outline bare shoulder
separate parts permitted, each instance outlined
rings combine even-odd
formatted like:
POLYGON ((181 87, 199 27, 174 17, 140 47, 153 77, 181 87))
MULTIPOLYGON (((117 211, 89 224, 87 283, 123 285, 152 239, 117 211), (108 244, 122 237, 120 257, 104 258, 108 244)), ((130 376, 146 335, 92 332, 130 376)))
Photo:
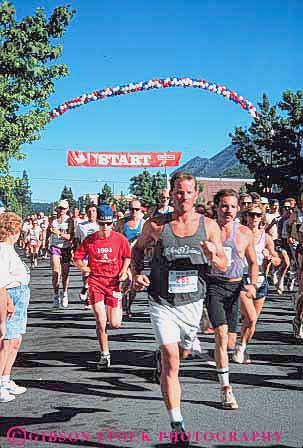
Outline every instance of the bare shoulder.
POLYGON ((241 224, 239 224, 238 227, 238 232, 242 235, 248 238, 252 237, 252 232, 248 227, 241 224))
POLYGON ((210 232, 216 231, 220 231, 220 229, 218 223, 214 219, 204 216, 204 224, 207 231, 212 231, 210 232))

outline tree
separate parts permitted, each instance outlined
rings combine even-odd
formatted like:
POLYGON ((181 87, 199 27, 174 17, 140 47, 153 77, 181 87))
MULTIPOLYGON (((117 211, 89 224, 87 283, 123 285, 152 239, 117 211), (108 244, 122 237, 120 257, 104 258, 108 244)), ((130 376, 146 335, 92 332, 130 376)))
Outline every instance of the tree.
POLYGON ((100 194, 99 195, 98 203, 101 204, 106 204, 110 205, 113 201, 113 194, 111 189, 109 185, 105 183, 100 194))
POLYGON ((31 198, 31 194, 29 179, 27 172, 24 169, 22 177, 17 184, 14 190, 14 193, 18 201, 21 206, 21 213, 22 217, 23 217, 31 213, 33 209, 31 198))
POLYGON ((166 176, 158 172, 152 176, 146 169, 142 173, 137 176, 132 177, 130 187, 129 189, 131 193, 143 201, 144 204, 148 206, 152 206, 156 204, 158 198, 160 193, 166 186, 166 176))
POLYGON ((62 38, 69 23, 75 12, 68 6, 60 6, 55 8, 48 20, 42 8, 38 8, 33 16, 27 16, 18 22, 15 17, 16 11, 10 2, 5 1, 0 4, 0 165, 1 183, 7 191, 11 188, 11 178, 7 176, 9 172, 9 163, 11 158, 24 159, 25 155, 20 151, 23 144, 32 142, 40 138, 39 131, 44 128, 49 119, 49 105, 47 101, 50 95, 54 93, 54 81, 68 74, 67 65, 52 63, 62 55, 63 46, 56 44, 55 39, 62 38))
POLYGON ((252 188, 257 189, 260 193, 265 192, 270 192, 273 184, 280 186, 282 190, 294 193, 298 188, 303 170, 303 165, 301 153, 303 133, 302 135, 303 119, 303 93, 301 90, 294 93, 287 91, 283 93, 283 101, 271 107, 268 98, 264 93, 262 103, 259 103, 260 113, 254 119, 250 127, 246 131, 241 127, 237 127, 234 133, 229 135, 232 137, 232 143, 238 146, 237 156, 240 162, 246 165, 255 178, 255 183, 252 188), (278 107, 282 112, 282 116, 277 113, 278 107))
POLYGON ((126 211, 129 207, 129 202, 123 192, 121 190, 120 198, 118 199, 114 199, 113 202, 115 204, 116 208, 117 211, 121 211, 121 212, 125 213, 126 211))
POLYGON ((69 187, 65 185, 62 191, 60 198, 60 200, 66 199, 68 201, 70 208, 71 209, 75 209, 73 208, 77 207, 77 202, 75 201, 71 187, 69 187))

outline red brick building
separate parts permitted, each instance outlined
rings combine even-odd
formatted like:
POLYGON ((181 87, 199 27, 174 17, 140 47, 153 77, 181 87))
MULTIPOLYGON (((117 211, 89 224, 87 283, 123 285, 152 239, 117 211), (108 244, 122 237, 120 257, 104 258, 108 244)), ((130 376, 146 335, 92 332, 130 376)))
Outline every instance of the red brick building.
POLYGON ((199 195, 204 198, 205 202, 212 200, 216 192, 222 189, 233 189, 239 192, 240 188, 246 184, 252 184, 254 181, 254 179, 249 179, 227 178, 211 178, 197 177, 198 182, 203 185, 203 192, 199 195))

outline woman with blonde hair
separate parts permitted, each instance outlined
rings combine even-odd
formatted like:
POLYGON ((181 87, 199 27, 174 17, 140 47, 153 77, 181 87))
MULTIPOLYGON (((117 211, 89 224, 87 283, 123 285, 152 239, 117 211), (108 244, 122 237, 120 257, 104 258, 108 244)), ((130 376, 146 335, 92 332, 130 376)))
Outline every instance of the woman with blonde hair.
POLYGON ((8 402, 14 400, 16 395, 24 393, 26 388, 17 385, 10 377, 12 368, 22 341, 22 335, 26 333, 27 315, 30 294, 28 285, 30 279, 28 267, 22 261, 14 249, 14 245, 19 239, 22 223, 21 218, 16 214, 12 212, 6 212, 0 215, 0 288, 2 300, 5 299, 5 293, 9 295, 14 306, 14 312, 12 315, 11 303, 8 297, 6 304, 8 311, 4 306, 1 315, 0 362, 0 402, 8 402), (7 315, 6 323, 4 314, 7 315))

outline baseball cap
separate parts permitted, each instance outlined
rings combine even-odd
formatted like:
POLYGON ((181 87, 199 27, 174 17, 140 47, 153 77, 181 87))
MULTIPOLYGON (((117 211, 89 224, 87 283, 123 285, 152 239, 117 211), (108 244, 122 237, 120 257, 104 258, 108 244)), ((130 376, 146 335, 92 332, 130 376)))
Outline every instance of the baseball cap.
POLYGON ((261 197, 260 200, 261 203, 264 204, 269 204, 269 202, 267 198, 265 197, 261 197))
POLYGON ((97 207, 97 218, 99 221, 106 222, 113 221, 113 212, 111 206, 104 204, 97 207))
POLYGON ((58 208, 68 209, 69 208, 69 204, 67 200, 65 199, 61 200, 60 200, 58 204, 58 208))

